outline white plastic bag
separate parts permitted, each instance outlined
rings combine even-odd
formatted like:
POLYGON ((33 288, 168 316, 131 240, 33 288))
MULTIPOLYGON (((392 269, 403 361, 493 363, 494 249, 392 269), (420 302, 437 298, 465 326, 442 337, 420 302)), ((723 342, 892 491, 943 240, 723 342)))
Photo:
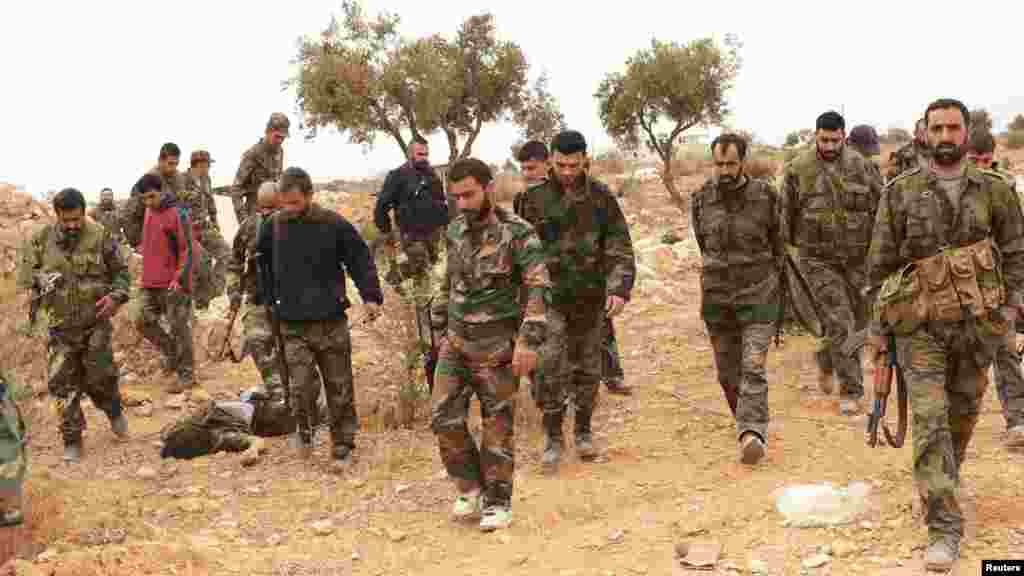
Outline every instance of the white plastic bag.
POLYGON ((870 486, 863 482, 854 482, 844 488, 837 488, 829 483, 789 486, 782 490, 776 499, 776 508, 784 517, 788 526, 807 528, 811 527, 832 526, 850 523, 867 510, 870 486))

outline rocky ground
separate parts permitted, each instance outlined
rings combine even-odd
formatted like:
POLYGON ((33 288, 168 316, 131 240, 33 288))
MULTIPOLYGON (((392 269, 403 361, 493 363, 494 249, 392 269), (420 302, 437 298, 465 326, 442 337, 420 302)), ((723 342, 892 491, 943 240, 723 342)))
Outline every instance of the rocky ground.
MULTIPOLYGON (((27 484, 28 525, 0 533, 18 553, 11 574, 228 574, 307 575, 553 574, 563 576, 722 574, 919 574, 924 533, 911 476, 911 438, 903 449, 865 447, 862 417, 839 417, 836 398, 816 391, 811 339, 795 333, 769 355, 771 423, 767 461, 753 469, 738 463, 734 426, 716 381, 710 346, 698 316, 697 257, 683 219, 655 185, 622 199, 641 258, 641 278, 633 300, 617 323, 628 382, 637 390, 633 397, 601 395, 595 431, 604 456, 591 465, 578 462, 571 448, 557 477, 540 475, 540 421, 524 385, 517 420, 517 467, 512 528, 490 535, 449 520, 452 492, 425 417, 422 396, 410 402, 419 412, 396 416, 390 406, 402 393, 401 314, 388 314, 378 325, 353 327, 357 397, 362 424, 355 462, 339 469, 329 463, 326 431, 319 435, 314 459, 301 462, 287 450, 284 439, 267 440, 267 453, 254 465, 244 465, 240 455, 223 454, 191 461, 159 460, 159 429, 205 398, 232 398, 257 379, 252 363, 204 362, 199 372, 204 389, 189 396, 167 396, 153 374, 153 353, 122 320, 116 347, 125 367, 124 387, 132 439, 117 442, 101 414, 87 406, 86 458, 78 467, 61 464, 56 423, 42 395, 23 400, 33 420, 31 474, 27 484), (774 504, 780 487, 828 481, 841 485, 860 480, 872 486, 866 512, 849 524, 828 528, 786 527, 774 504), (706 556, 709 570, 691 571, 677 560, 681 552, 692 562, 706 556), (669 246, 662 241, 668 231, 682 239, 669 246)), ((955 575, 980 574, 980 559, 1024 557, 1024 455, 1007 452, 1001 443, 1004 423, 992 391, 963 470, 968 533, 955 575)), ((0 352, 23 380, 41 392, 41 340, 26 335, 0 352)), ((216 308, 198 321, 197 340, 208 345, 224 332, 216 308)), ((353 195, 341 202, 354 220, 366 219, 366 202, 353 195)))

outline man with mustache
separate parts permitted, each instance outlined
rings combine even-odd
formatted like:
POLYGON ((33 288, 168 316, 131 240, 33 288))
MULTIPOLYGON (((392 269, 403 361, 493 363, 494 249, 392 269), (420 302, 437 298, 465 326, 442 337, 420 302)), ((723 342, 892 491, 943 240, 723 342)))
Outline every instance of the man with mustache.
POLYGON ((926 164, 931 156, 926 131, 926 120, 922 118, 916 122, 913 140, 890 155, 889 164, 885 179, 889 181, 907 171, 926 164))
POLYGON ((232 201, 237 221, 240 224, 255 212, 257 204, 256 197, 260 185, 267 180, 277 181, 281 178, 283 167, 283 141, 290 136, 290 121, 286 115, 278 111, 272 114, 266 123, 264 137, 243 153, 232 188, 232 201))
POLYGON ((778 317, 782 294, 781 276, 784 254, 779 217, 779 195, 769 182, 749 178, 743 170, 748 144, 741 136, 723 133, 711 143, 714 166, 713 176, 691 198, 692 227, 702 255, 701 284, 702 291, 701 314, 710 335, 719 381, 736 421, 741 463, 752 465, 761 460, 766 452, 767 430, 769 419, 765 365, 767 353, 778 317))
POLYGON ((537 401, 543 412, 545 443, 542 464, 545 472, 555 472, 560 461, 562 450, 562 424, 569 396, 575 404, 574 430, 576 451, 581 460, 592 461, 599 455, 593 441, 591 422, 601 377, 601 350, 605 318, 619 315, 630 297, 636 273, 636 263, 627 223, 619 205, 606 185, 592 179, 587 172, 588 161, 586 140, 578 131, 568 130, 559 133, 551 142, 553 168, 547 182, 528 190, 522 202, 523 217, 535 226, 541 239, 552 285, 548 317, 548 346, 543 358, 543 380, 537 401))
POLYGON ((782 180, 782 229, 785 242, 796 247, 800 258, 801 270, 818 301, 825 335, 820 341, 816 356, 819 369, 819 386, 824 394, 832 394, 834 373, 839 377, 840 414, 851 415, 859 411, 863 390, 859 352, 850 358, 840 352, 849 335, 866 322, 866 309, 859 292, 865 285, 865 261, 882 183, 863 156, 845 146, 845 120, 836 111, 828 111, 817 117, 814 148, 803 153, 784 168, 782 180))
POLYGON ((959 501, 960 473, 980 411, 987 382, 985 374, 1001 346, 1005 346, 1024 307, 1024 222, 1018 197, 998 174, 978 170, 964 159, 970 119, 968 108, 956 99, 940 99, 929 104, 925 114, 929 144, 934 154, 927 165, 906 173, 887 185, 879 205, 868 260, 869 295, 875 303, 866 353, 875 365, 883 360, 891 339, 907 381, 913 425, 913 471, 928 529, 929 544, 924 556, 928 570, 949 571, 959 555, 959 545, 964 533, 964 520, 959 501))
MULTIPOLYGON (((1021 357, 1015 344, 1015 335, 1006 344, 1000 347, 995 358, 994 377, 997 393, 1002 406, 1007 429, 1006 440, 1007 448, 1024 448, 1024 374, 1022 374, 1021 357)), ((1004 178, 1012 191, 1016 194, 1016 181, 1013 176, 1000 172, 997 168, 998 163, 994 160, 995 140, 987 130, 979 129, 972 132, 968 141, 966 157, 968 161, 981 171, 990 171, 1004 178)))
POLYGON ((106 228, 119 243, 123 240, 123 234, 120 227, 117 208, 115 204, 113 192, 110 188, 103 188, 100 193, 100 200, 98 204, 95 208, 88 211, 88 215, 106 228))

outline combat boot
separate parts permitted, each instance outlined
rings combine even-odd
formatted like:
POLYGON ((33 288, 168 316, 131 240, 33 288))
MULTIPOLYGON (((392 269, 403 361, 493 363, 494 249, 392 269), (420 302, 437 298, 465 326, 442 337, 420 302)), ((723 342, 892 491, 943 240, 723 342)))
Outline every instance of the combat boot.
POLYGON ((291 434, 289 441, 289 447, 294 451, 301 460, 309 459, 312 455, 313 450, 312 437, 312 432, 307 429, 299 428, 291 434))
POLYGON ((63 456, 63 461, 71 463, 80 463, 82 456, 83 448, 81 439, 65 442, 63 456))
POLYGON ((1020 449, 1024 448, 1024 425, 1016 425, 1007 430, 1005 443, 1008 448, 1015 449, 1020 449))
POLYGON ((619 377, 610 377, 605 380, 606 387, 610 393, 620 395, 632 395, 632 388, 626 384, 623 378, 619 377))
POLYGON ((542 458, 542 468, 544 473, 552 473, 556 472, 561 459, 562 451, 564 447, 562 428, 564 413, 560 412, 552 414, 545 413, 542 418, 545 438, 544 450, 542 458))
POLYGON ((119 439, 126 439, 128 436, 128 421, 123 413, 111 420, 111 430, 119 439))
POLYGON ((591 427, 591 412, 577 409, 575 415, 574 429, 575 435, 575 443, 577 454, 581 460, 590 461, 596 459, 599 454, 593 442, 591 427))

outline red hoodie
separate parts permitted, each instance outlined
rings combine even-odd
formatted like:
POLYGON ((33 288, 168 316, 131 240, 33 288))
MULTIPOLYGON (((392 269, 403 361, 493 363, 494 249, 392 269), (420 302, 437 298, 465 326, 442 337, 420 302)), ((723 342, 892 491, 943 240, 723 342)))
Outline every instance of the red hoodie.
POLYGON ((167 288, 176 280, 184 293, 192 293, 193 264, 195 260, 193 228, 187 209, 176 205, 172 197, 164 196, 158 209, 146 208, 144 220, 141 248, 143 259, 143 266, 141 286, 145 288, 167 288))

